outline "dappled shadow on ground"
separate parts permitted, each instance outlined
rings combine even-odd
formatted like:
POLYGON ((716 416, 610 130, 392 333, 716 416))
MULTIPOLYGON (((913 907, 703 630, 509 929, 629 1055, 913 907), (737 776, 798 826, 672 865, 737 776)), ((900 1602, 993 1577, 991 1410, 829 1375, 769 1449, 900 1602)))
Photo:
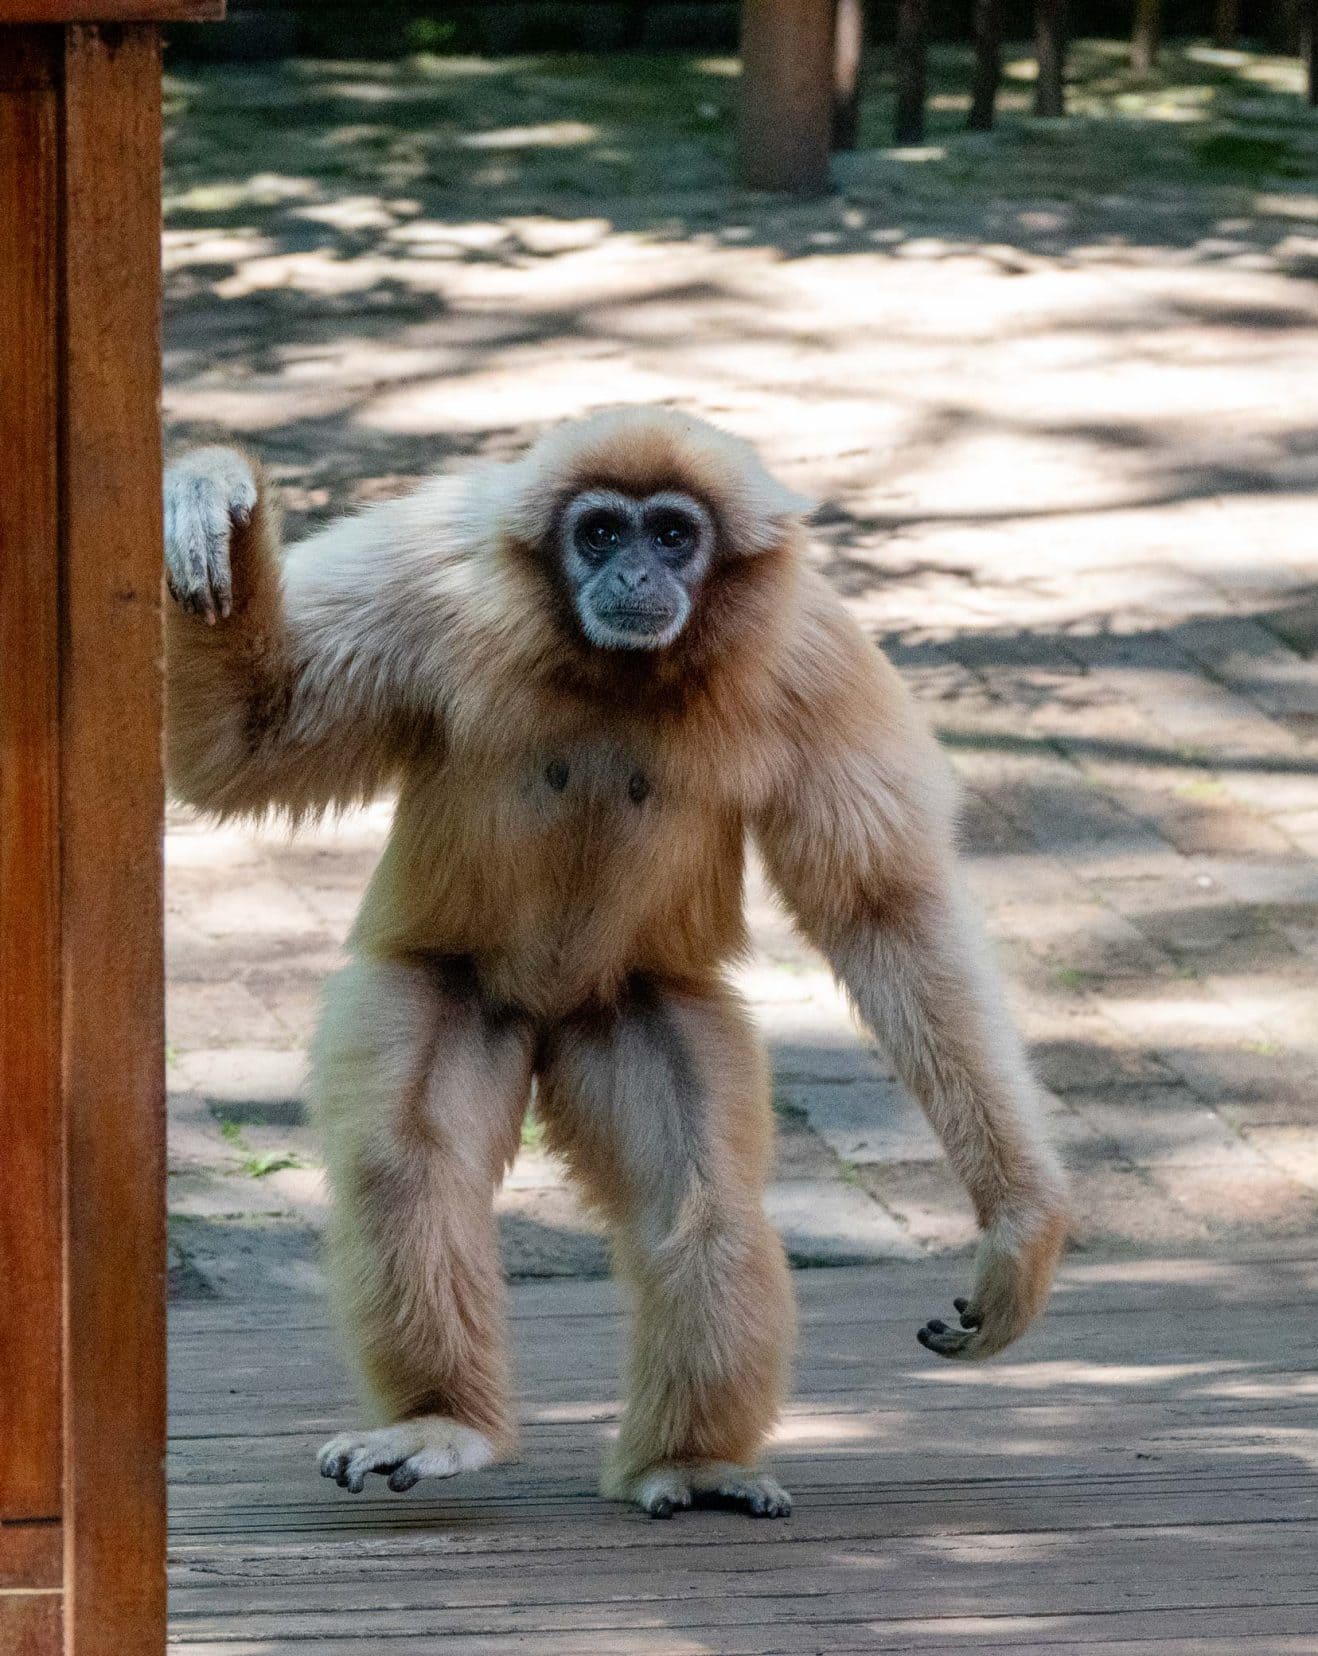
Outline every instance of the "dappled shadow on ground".
MULTIPOLYGON (((1216 1238, 1293 1236, 1314 1224, 1312 975, 1318 799, 1318 604, 1306 507, 1318 483, 1318 302, 1306 279, 1318 250, 1317 129, 1297 101, 1297 70, 1268 59, 1172 53, 1167 86, 1133 87, 1099 47, 1081 48, 1078 119, 1059 126, 1024 116, 1025 83, 1010 80, 1002 132, 985 140, 960 133, 965 60, 939 56, 930 146, 841 159, 836 196, 806 205, 742 196, 728 188, 733 64, 650 58, 177 69, 167 162, 167 411, 172 442, 241 437, 271 466, 295 533, 470 458, 510 454, 549 420, 620 400, 674 401, 743 430, 790 479, 820 494, 817 562, 924 702, 965 786, 969 866, 1020 991, 1022 1017, 1080 1185, 1078 1228, 1084 1246, 1206 1250, 1216 1238)), ((184 1052, 304 1041, 383 827, 352 847, 253 852, 220 883, 212 865, 171 866, 171 1039, 184 1052)), ((965 1245, 965 1205, 935 1153, 917 1159, 892 1086, 845 1074, 818 1033, 787 1037, 780 1004, 760 1012, 779 1057, 780 1105, 804 1109, 835 1165, 931 1252, 965 1245), (880 1157, 848 1138, 841 1089, 855 1084, 880 1157), (801 1075, 824 1079, 803 1105, 801 1075)), ((305 1223, 275 1198, 282 1172, 248 1178, 248 1209, 234 1190, 241 1166, 194 1190, 179 1247, 246 1292, 262 1269, 261 1227, 289 1225, 268 1256, 277 1281, 300 1281, 313 1258, 305 1223)), ((526 1206, 508 1219, 514 1271, 602 1269, 602 1246, 561 1209, 526 1206)), ((756 941, 785 977, 813 967, 761 922, 756 941)), ((867 91, 865 135, 875 145, 890 112, 881 76, 867 91)), ((288 1149, 271 1123, 249 1134, 248 1160, 288 1149)))
POLYGON ((261 68, 177 66, 174 75, 167 218, 179 231, 259 226, 289 250, 329 249, 340 261, 362 257, 387 241, 398 260, 427 254, 451 226, 452 248, 471 260, 513 264, 545 255, 519 235, 516 219, 538 215, 605 220, 612 229, 770 247, 785 254, 899 251, 917 236, 920 256, 980 246, 1009 273, 1012 255, 1160 248, 1212 262, 1247 250, 1274 258, 1279 268, 1312 268, 1313 177, 1318 136, 1301 98, 1300 66, 1287 60, 1196 47, 1166 51, 1160 77, 1133 81, 1113 43, 1087 42, 1076 48, 1070 120, 1044 123, 1025 116, 1032 66, 1020 50, 1009 50, 1000 130, 991 136, 963 132, 969 67, 965 52, 947 46, 935 53, 928 145, 907 152, 883 148, 891 116, 890 74, 877 65, 866 87, 861 151, 836 160, 837 197, 821 205, 791 206, 729 188, 738 82, 736 60, 632 53, 604 58, 412 59, 399 64, 290 62, 261 68), (475 236, 464 228, 495 217, 502 229, 475 236))
POLYGON ((1311 1488, 1318 1447, 1312 1425, 1312 1263, 1152 1260, 1068 1265, 1047 1318, 1023 1343, 989 1365, 942 1365, 913 1342, 940 1267, 926 1263, 877 1271, 814 1273, 797 1279, 802 1319, 798 1373, 769 1461, 796 1497, 792 1519, 766 1526, 726 1512, 684 1513, 661 1525, 594 1493, 599 1464, 619 1426, 624 1332, 617 1294, 602 1284, 539 1284, 513 1290, 511 1323, 525 1440, 512 1464, 392 1496, 380 1478, 352 1498, 315 1475, 316 1445, 359 1419, 350 1383, 313 1302, 269 1308, 184 1307, 175 1319, 171 1382, 171 1637, 178 1647, 275 1653, 339 1639, 348 1617, 356 1641, 399 1639, 509 1653, 528 1644, 553 1656, 595 1650, 639 1656, 731 1656, 751 1650, 1014 1650, 1051 1645, 1224 1651, 1253 1643, 1300 1654, 1311 1594, 1311 1488))

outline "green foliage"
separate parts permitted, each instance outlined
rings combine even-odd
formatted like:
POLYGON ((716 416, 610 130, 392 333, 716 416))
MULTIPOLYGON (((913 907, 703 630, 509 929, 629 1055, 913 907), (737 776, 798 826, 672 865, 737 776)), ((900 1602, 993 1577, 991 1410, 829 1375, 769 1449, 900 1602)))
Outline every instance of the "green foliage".
POLYGON ((1194 153, 1200 165, 1211 170, 1235 174, 1248 179, 1260 180, 1269 177, 1304 177, 1307 171, 1307 164, 1285 139, 1246 132, 1224 132, 1209 133, 1195 142, 1194 153))
POLYGON ((284 1150, 274 1150, 246 1157, 242 1165, 244 1173, 253 1178, 262 1178, 273 1172, 302 1165, 298 1157, 291 1152, 284 1150))

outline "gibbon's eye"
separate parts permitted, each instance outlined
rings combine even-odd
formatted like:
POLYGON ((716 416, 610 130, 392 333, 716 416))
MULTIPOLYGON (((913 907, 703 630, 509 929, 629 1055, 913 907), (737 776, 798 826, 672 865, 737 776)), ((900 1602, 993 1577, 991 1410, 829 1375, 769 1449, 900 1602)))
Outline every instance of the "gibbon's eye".
POLYGON ((671 557, 689 554, 694 548, 696 537, 695 527, 688 518, 679 513, 670 512, 660 515, 655 521, 652 531, 654 545, 671 557))
POLYGON ((620 546, 622 539, 622 525, 616 514, 606 511, 596 511, 585 516, 577 527, 576 538, 579 549, 599 557, 613 552, 620 546))

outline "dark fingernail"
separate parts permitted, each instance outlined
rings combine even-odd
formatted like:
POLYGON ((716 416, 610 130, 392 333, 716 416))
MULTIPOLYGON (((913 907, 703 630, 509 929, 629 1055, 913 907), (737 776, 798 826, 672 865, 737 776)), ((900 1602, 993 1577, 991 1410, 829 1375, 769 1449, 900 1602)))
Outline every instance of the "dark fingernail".
POLYGON ((650 1509, 650 1515, 657 1519, 672 1519, 674 1512, 674 1506, 672 1501, 665 1498, 654 1503, 650 1509))
POLYGON ((926 1326, 931 1332, 941 1334, 947 1332, 947 1326, 943 1321, 936 1319, 931 1319, 926 1326))
POLYGON ((955 1309, 959 1312, 963 1312, 967 1309, 969 1302, 967 1298, 962 1297, 954 1299, 953 1303, 955 1309))

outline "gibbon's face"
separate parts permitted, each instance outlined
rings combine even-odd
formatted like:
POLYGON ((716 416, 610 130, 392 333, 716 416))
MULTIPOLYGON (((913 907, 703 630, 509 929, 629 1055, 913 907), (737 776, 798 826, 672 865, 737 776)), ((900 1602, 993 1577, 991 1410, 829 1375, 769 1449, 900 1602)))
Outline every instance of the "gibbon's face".
POLYGON ((601 487, 582 492, 572 499, 562 517, 559 549, 567 585, 582 630, 593 645, 609 650, 656 650, 671 644, 686 626, 714 554, 715 526, 709 511, 693 497, 679 491, 666 491, 639 498, 601 487))

